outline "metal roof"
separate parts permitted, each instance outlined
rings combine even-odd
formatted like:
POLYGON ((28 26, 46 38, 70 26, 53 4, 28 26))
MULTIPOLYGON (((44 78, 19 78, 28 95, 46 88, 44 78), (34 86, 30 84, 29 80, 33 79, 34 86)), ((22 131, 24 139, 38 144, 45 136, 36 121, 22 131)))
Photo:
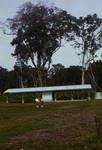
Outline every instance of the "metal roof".
POLYGON ((90 84, 84 84, 82 85, 70 85, 60 86, 56 86, 42 87, 38 87, 24 88, 18 88, 8 89, 4 92, 5 94, 8 93, 25 93, 38 92, 42 92, 57 91, 72 90, 84 90, 91 89, 92 88, 90 84))

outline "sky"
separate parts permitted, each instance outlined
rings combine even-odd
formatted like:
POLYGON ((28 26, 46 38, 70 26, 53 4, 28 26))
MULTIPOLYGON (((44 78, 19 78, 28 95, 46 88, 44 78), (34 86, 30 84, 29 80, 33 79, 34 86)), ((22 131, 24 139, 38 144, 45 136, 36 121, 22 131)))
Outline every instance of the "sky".
MULTIPOLYGON (((89 14, 92 14, 97 13, 99 17, 102 17, 102 0, 43 0, 49 3, 53 3, 56 6, 63 9, 68 11, 68 13, 77 17, 81 16, 85 16, 89 14)), ((12 54, 14 50, 14 47, 11 46, 10 42, 11 42, 13 37, 9 35, 4 35, 2 31, 0 29, 0 66, 1 66, 10 70, 12 69, 14 65, 16 60, 11 56, 11 52, 12 54)), ((67 67, 74 65, 80 65, 80 61, 76 53, 75 49, 74 49, 67 43, 68 44, 64 44, 53 56, 52 60, 52 64, 55 64, 60 63, 67 67)), ((4 22, 7 18, 12 18, 14 15, 15 17, 16 12, 23 3, 27 2, 27 0, 0 0, 0 21, 4 22)), ((38 1, 36 0, 30 0, 31 2, 35 3, 38 1)), ((41 1, 43 1, 42 0, 38 0, 41 1)))

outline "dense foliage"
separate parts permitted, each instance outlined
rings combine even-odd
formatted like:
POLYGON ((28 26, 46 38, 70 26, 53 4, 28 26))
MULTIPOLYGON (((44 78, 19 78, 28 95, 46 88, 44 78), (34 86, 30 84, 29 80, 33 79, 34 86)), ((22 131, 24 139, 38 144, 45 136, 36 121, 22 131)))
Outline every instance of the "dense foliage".
MULTIPOLYGON (((9 71, 8 70, 1 67, 0 68, 0 90, 1 92, 8 88, 12 88, 21 87, 21 76, 23 81, 24 87, 31 87, 38 86, 34 84, 36 80, 36 70, 30 66, 24 66, 22 69, 22 75, 21 72, 21 71, 19 67, 15 66, 13 70, 9 71)), ((79 66, 71 66, 67 68, 66 68, 61 64, 55 64, 57 65, 53 65, 51 69, 49 71, 47 75, 46 73, 46 84, 47 86, 60 85, 65 85, 80 84, 81 82, 81 67, 79 66)), ((100 91, 102 88, 102 70, 101 72, 102 65, 102 61, 98 61, 91 64, 91 69, 89 68, 86 73, 86 78, 85 83, 90 83, 93 85, 94 89, 100 91)))
POLYGON ((94 61, 97 55, 96 55, 98 50, 102 48, 102 19, 97 16, 97 14, 92 14, 94 15, 88 15, 85 17, 79 17, 79 20, 78 18, 76 22, 75 31, 73 37, 73 44, 71 45, 75 46, 73 47, 78 49, 78 55, 80 56, 82 67, 82 77, 81 81, 84 85, 85 81, 85 71, 90 64, 90 63, 94 61))
POLYGON ((13 55, 14 56, 22 61, 26 63, 29 63, 29 59, 31 61, 33 66, 36 70, 38 80, 37 82, 37 86, 44 86, 43 80, 44 82, 45 71, 47 71, 50 67, 51 62, 53 54, 61 47, 62 40, 66 38, 66 36, 69 41, 71 40, 71 33, 73 28, 74 20, 75 17, 72 16, 65 11, 61 9, 54 7, 50 7, 42 5, 35 5, 29 2, 27 3, 26 3, 22 6, 21 7, 14 18, 10 19, 8 19, 10 28, 12 32, 15 36, 12 41, 11 44, 16 47, 15 48, 13 55))
MULTIPOLYGON (((0 87, 1 91, 9 87, 22 87, 39 86, 56 85, 88 83, 92 83, 95 90, 101 90, 102 85, 101 84, 101 71, 99 75, 98 72, 102 69, 96 70, 100 68, 95 66, 101 66, 101 62, 94 63, 96 56, 98 50, 101 50, 102 46, 102 19, 95 14, 91 15, 87 15, 86 17, 80 16, 82 17, 77 18, 73 16, 66 11, 62 9, 58 8, 54 6, 48 6, 41 3, 35 5, 30 2, 25 2, 19 9, 16 13, 16 15, 12 18, 7 19, 7 26, 10 30, 10 34, 14 35, 11 43, 15 48, 12 56, 16 57, 16 62, 13 71, 8 71, 1 67, 1 75, 0 77, 1 83, 0 87), (52 65, 51 69, 52 58, 53 54, 62 46, 63 41, 66 41, 79 50, 77 54, 81 57, 81 66, 72 66, 66 69, 62 64, 52 65), (33 67, 29 66, 32 62, 33 67)), ((0 22, 2 26, 4 25, 0 22)))

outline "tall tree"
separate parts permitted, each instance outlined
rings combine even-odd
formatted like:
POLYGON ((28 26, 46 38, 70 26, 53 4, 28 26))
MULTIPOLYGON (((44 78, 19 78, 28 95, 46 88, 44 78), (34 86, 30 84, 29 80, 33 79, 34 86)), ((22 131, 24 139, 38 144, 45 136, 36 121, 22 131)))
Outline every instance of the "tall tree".
POLYGON ((15 46, 15 50, 13 54, 17 59, 18 54, 24 61, 24 62, 28 63, 29 61, 30 60, 37 71, 38 82, 38 86, 42 86, 43 85, 43 81, 44 73, 50 68, 51 60, 53 55, 61 46, 62 39, 66 38, 67 35, 69 41, 70 39, 71 41, 71 34, 73 21, 74 17, 69 14, 65 11, 62 10, 55 7, 51 8, 43 5, 37 4, 39 5, 33 5, 33 4, 29 2, 24 4, 17 13, 17 15, 12 19, 8 19, 10 27, 11 30, 14 35, 15 33, 15 38, 13 39, 11 44, 15 46))
POLYGON ((68 85, 75 84, 80 84, 81 74, 81 67, 79 66, 70 66, 69 68, 65 68, 62 64, 54 64, 56 65, 52 65, 52 67, 49 71, 48 82, 49 85, 66 85, 70 84, 68 85))
POLYGON ((8 86, 8 70, 0 66, 0 92, 3 92, 8 86))
POLYGON ((91 69, 90 66, 88 67, 87 74, 88 78, 87 76, 88 81, 90 78, 91 84, 92 84, 95 91, 99 91, 102 92, 102 60, 97 60, 99 61, 96 61, 91 64, 91 69))
POLYGON ((82 70, 82 79, 81 81, 83 85, 85 82, 85 71, 88 66, 90 63, 90 62, 94 61, 94 58, 95 60, 97 49, 98 51, 101 47, 102 49, 102 19, 100 18, 95 14, 93 15, 89 15, 85 17, 81 17, 78 19, 77 20, 76 25, 74 27, 75 33, 74 31, 73 44, 71 44, 75 47, 73 48, 78 48, 78 55, 81 56, 82 70))

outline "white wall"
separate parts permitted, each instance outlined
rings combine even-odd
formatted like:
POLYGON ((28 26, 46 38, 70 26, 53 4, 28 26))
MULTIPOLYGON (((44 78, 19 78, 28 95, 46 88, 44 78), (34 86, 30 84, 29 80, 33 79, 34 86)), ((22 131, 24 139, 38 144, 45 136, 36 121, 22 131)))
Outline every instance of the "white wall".
POLYGON ((95 95, 95 99, 102 99, 102 92, 96 92, 95 95))
POLYGON ((54 101, 53 100, 52 92, 44 92, 43 91, 42 96, 43 101, 47 102, 46 101, 50 102, 54 101))

